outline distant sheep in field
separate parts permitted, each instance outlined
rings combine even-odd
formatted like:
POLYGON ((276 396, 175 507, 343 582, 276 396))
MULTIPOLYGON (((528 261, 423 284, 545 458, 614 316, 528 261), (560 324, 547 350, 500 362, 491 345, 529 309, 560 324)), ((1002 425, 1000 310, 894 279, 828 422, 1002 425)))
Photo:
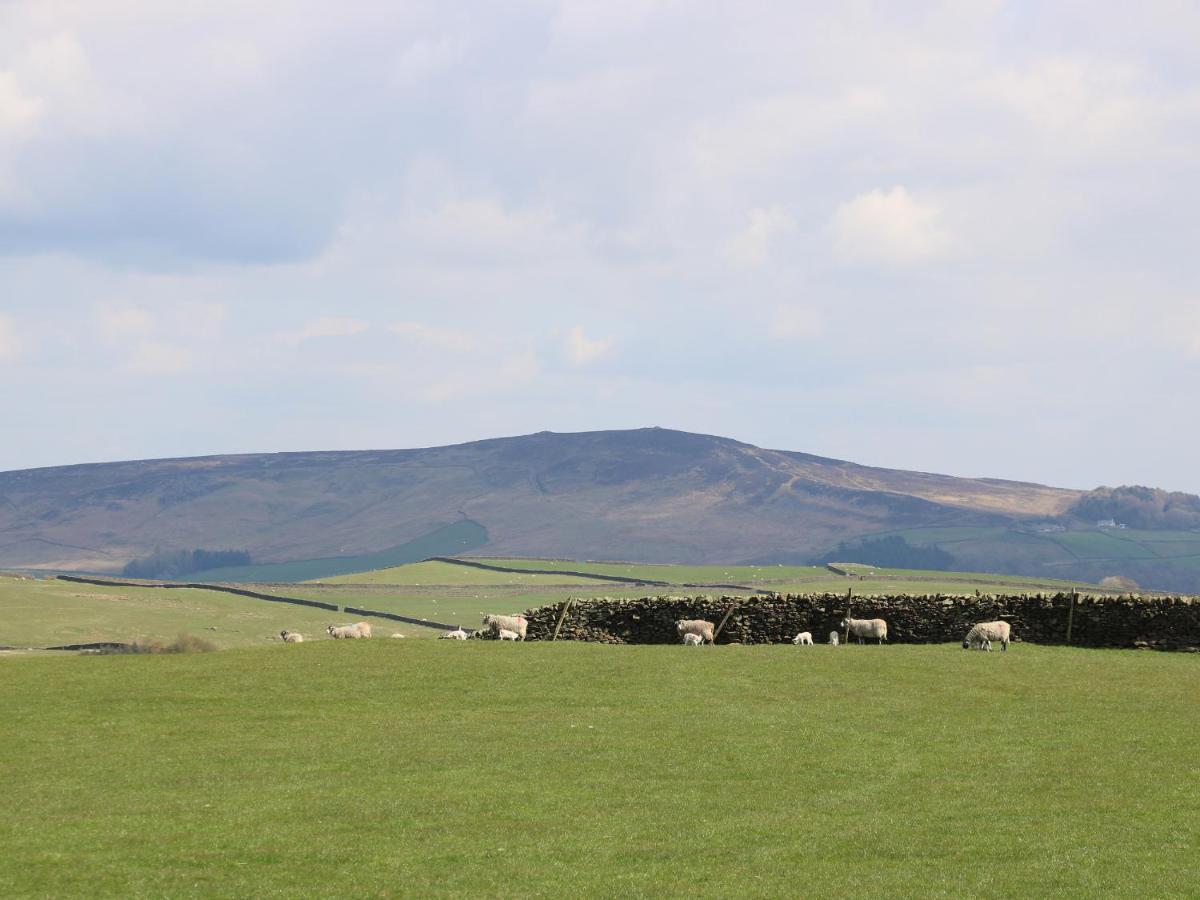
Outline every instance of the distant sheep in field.
POLYGON ((517 633, 521 641, 525 639, 527 628, 527 621, 521 615, 504 615, 484 614, 482 618, 482 624, 488 627, 493 635, 498 635, 500 630, 507 630, 517 633))
POLYGON ((712 644, 716 642, 714 637, 715 627, 712 623, 705 620, 679 620, 676 624, 678 633, 682 639, 685 634, 695 634, 702 638, 703 641, 712 644))
POLYGON ((354 639, 359 639, 361 636, 357 625, 343 625, 339 626, 330 624, 326 629, 328 634, 335 640, 354 639))
POLYGON ((283 642, 288 643, 299 643, 304 641, 303 635, 299 633, 290 631, 286 629, 280 632, 280 637, 283 642))
POLYGON ((468 639, 468 635, 466 631, 461 628, 456 630, 446 632, 438 638, 444 640, 455 640, 464 641, 468 639))
POLYGON ((372 626, 366 622, 357 622, 354 627, 358 629, 360 638, 372 638, 372 626))
POLYGON ((506 629, 499 629, 498 634, 499 640, 503 641, 507 640, 512 641, 516 641, 520 640, 520 636, 517 632, 506 629))
POLYGON ((994 621, 983 623, 978 623, 969 631, 962 644, 963 650, 973 646, 981 650, 991 651, 991 642, 996 641, 1001 644, 1002 652, 1006 651, 1010 642, 1011 628, 1009 623, 1002 621, 994 621))
POLYGON ((839 633, 836 631, 831 631, 829 634, 829 644, 833 646, 838 646, 840 642, 839 633))
POLYGON ((685 633, 683 636, 683 645, 694 645, 698 646, 703 644, 703 639, 699 634, 691 633, 685 633))
POLYGON ((813 645, 813 640, 810 632, 805 631, 798 633, 792 640, 793 645, 813 645))
POLYGON ((407 636, 401 633, 393 633, 392 635, 391 633, 391 638, 404 638, 407 636))
POLYGON ((860 644, 866 639, 876 639, 880 645, 887 640, 888 627, 886 621, 882 619, 859 619, 847 618, 841 621, 841 627, 848 629, 848 637, 852 635, 857 638, 860 644))

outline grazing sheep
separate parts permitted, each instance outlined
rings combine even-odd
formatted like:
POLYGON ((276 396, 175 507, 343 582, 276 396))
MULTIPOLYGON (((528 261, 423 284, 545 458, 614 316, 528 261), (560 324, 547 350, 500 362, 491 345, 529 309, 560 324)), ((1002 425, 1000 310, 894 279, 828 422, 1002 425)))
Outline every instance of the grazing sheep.
POLYGON ((288 643, 299 643, 304 641, 303 635, 299 633, 290 631, 286 629, 280 632, 280 637, 283 642, 288 643))
POLYGON ((499 629, 498 634, 499 640, 503 641, 508 640, 513 641, 517 641, 521 638, 517 632, 506 629, 499 629))
POLYGON ((482 624, 488 627, 494 636, 501 630, 507 630, 517 633, 521 641, 525 639, 527 628, 527 621, 521 615, 514 615, 510 616, 502 615, 485 614, 482 618, 482 624))
POLYGON ((974 646, 981 650, 991 651, 991 642, 996 641, 1000 643, 1002 652, 1006 651, 1010 641, 1011 627, 1009 623, 997 620, 990 622, 976 624, 968 633, 962 643, 963 650, 974 646))
POLYGON ((715 639, 714 635, 715 627, 713 623, 703 620, 680 620, 676 622, 677 627, 677 631, 681 638, 687 634, 695 634, 701 637, 703 641, 711 644, 715 643, 715 639))
POLYGON ((847 618, 841 621, 841 627, 848 629, 848 637, 852 635, 857 638, 860 644, 867 638, 875 638, 880 645, 887 640, 888 625, 884 619, 859 619, 847 618))
POLYGON ((833 646, 838 646, 840 642, 839 633, 836 631, 831 631, 829 635, 829 644, 833 646))
POLYGON ((455 640, 464 641, 468 639, 468 633, 460 627, 454 631, 449 631, 440 636, 439 639, 448 640, 455 640))
POLYGON ((337 626, 331 624, 327 628, 327 632, 333 639, 358 639, 363 637, 357 624, 337 626))
POLYGON ((792 643, 795 645, 813 645, 813 640, 810 632, 805 631, 799 633, 793 638, 792 643))
POLYGON ((691 633, 685 633, 683 636, 683 645, 696 645, 698 646, 703 644, 703 639, 699 634, 691 633))

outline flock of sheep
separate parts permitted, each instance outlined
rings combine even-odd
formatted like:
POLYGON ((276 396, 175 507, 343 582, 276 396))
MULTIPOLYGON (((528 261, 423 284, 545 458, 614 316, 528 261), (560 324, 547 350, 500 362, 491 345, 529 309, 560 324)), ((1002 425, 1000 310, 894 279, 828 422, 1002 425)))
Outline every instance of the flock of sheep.
MULTIPOLYGON (((1001 644, 1001 651, 1006 651, 1010 642, 1011 628, 1009 623, 1002 621, 975 624, 961 643, 964 649, 972 648, 991 652, 993 640, 1001 644)), ((856 619, 847 617, 841 621, 841 627, 846 630, 847 638, 854 636, 860 644, 869 639, 874 639, 880 644, 887 640, 888 628, 887 622, 882 619, 856 619)), ((684 645, 715 644, 715 625, 705 620, 680 620, 676 623, 677 631, 684 645)), ((796 646, 813 645, 812 632, 802 631, 795 635, 791 642, 796 646)), ((830 631, 828 643, 836 647, 839 643, 839 631, 830 631)))
MULTIPOLYGON (((1002 620, 976 624, 961 642, 964 649, 972 648, 991 652, 993 641, 1000 643, 1002 651, 1006 651, 1010 642, 1011 626, 1002 620)), ((482 623, 492 636, 502 641, 525 641, 528 620, 518 614, 509 616, 488 614, 483 616, 482 623)), ((847 635, 856 638, 860 644, 873 638, 880 644, 887 640, 888 626, 884 619, 856 619, 847 617, 840 622, 847 635)), ((684 645, 714 644, 716 628, 713 623, 705 620, 678 620, 675 626, 684 645)), ((365 621, 347 625, 328 625, 327 632, 333 639, 359 639, 372 637, 372 626, 365 621)), ((284 629, 279 634, 284 643, 299 643, 304 641, 302 634, 284 629)), ((813 645, 812 632, 802 631, 791 640, 795 646, 813 645)), ((467 640, 471 635, 461 628, 441 634, 440 639, 467 640)), ((828 642, 836 647, 839 643, 839 631, 830 631, 828 642)), ((404 637, 401 633, 391 637, 404 637)))

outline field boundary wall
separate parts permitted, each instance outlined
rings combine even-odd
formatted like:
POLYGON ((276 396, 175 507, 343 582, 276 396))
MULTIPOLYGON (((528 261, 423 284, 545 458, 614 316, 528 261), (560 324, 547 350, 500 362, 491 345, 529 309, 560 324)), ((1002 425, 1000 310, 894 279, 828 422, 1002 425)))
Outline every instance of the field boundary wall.
POLYGON ((1089 647, 1144 647, 1156 649, 1200 651, 1200 599, 1188 597, 1095 596, 1066 593, 1010 595, 898 595, 848 598, 844 593, 774 595, 765 597, 681 596, 573 599, 567 610, 559 603, 526 611, 529 640, 548 640, 559 626, 559 639, 636 644, 679 643, 674 623, 681 619, 702 619, 717 623, 728 614, 728 620, 719 638, 719 643, 768 644, 788 642, 800 631, 811 631, 816 642, 826 642, 831 631, 844 631, 839 624, 848 613, 855 618, 881 618, 888 622, 888 643, 932 643, 961 642, 974 623, 998 620, 1009 621, 1016 641, 1089 647))

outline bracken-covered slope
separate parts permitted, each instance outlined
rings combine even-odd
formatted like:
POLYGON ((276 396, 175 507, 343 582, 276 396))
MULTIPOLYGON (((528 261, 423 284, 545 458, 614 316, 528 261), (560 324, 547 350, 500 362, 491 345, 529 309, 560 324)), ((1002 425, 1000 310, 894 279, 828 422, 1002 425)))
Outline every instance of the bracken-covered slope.
POLYGON ((1016 482, 968 479, 867 467, 799 453, 766 450, 730 439, 659 429, 568 434, 544 433, 417 450, 260 454, 81 465, 0 473, 0 566, 112 571, 159 548, 234 548, 248 550, 257 563, 372 553, 401 545, 460 520, 473 520, 486 528, 488 554, 694 562, 807 558, 863 533, 926 527, 996 526, 1062 514, 1081 493, 1016 482))

